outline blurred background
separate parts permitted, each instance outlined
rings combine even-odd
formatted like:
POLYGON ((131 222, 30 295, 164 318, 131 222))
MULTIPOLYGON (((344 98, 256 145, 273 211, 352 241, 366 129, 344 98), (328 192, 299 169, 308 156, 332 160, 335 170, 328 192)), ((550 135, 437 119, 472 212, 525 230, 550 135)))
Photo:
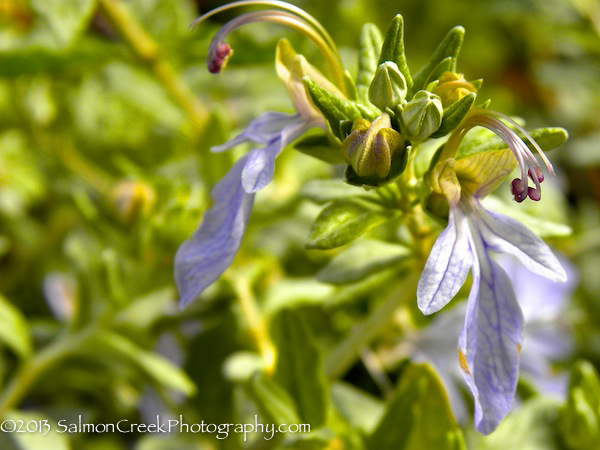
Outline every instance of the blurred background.
MULTIPOLYGON (((394 271, 383 270, 353 284, 341 286, 315 279, 334 254, 303 249, 310 226, 319 209, 301 187, 309 180, 334 175, 334 168, 296 152, 284 151, 277 167, 276 182, 259 194, 244 245, 230 276, 212 286, 200 300, 181 312, 173 279, 173 259, 179 245, 193 233, 209 203, 209 191, 245 149, 211 155, 208 147, 225 142, 257 116, 269 110, 292 112, 291 104, 273 69, 276 40, 286 36, 315 66, 324 68, 319 53, 303 36, 273 24, 253 24, 234 33, 228 40, 235 52, 227 68, 219 77, 207 73, 205 62, 210 39, 220 26, 240 12, 227 11, 191 30, 189 25, 197 16, 227 2, 198 0, 0 0, 0 414, 13 420, 77 421, 79 414, 89 423, 113 423, 124 418, 134 423, 184 416, 187 423, 243 423, 258 410, 267 424, 270 410, 247 382, 252 371, 260 367, 260 331, 281 314, 293 307, 314 340, 315 355, 325 360, 325 373, 336 345, 374 309, 394 271), (244 295, 254 296, 249 306, 235 300, 244 295)), ((493 109, 524 118, 528 127, 559 126, 568 129, 570 141, 549 155, 558 171, 539 204, 523 203, 523 211, 545 224, 543 235, 573 266, 575 283, 560 317, 572 343, 571 350, 551 367, 566 374, 576 360, 585 359, 598 370, 600 362, 600 6, 596 0, 406 0, 399 2, 365 0, 293 1, 321 21, 337 43, 347 68, 356 75, 359 32, 366 21, 385 29, 395 13, 404 15, 406 51, 410 68, 418 70, 450 27, 463 24, 467 32, 457 69, 469 79, 485 79, 480 96, 491 99, 493 109)), ((120 433, 32 434, 0 433, 0 448, 156 449, 161 448, 377 448, 364 443, 403 369, 407 356, 382 367, 363 355, 338 374, 329 373, 332 403, 326 423, 310 436, 288 435, 285 440, 243 442, 239 434, 218 441, 215 435, 120 433)), ((472 448, 510 448, 511 437, 527 448, 553 448, 541 436, 560 432, 546 427, 536 434, 516 427, 483 440, 471 434, 472 418, 461 425, 472 448)), ((593 412, 583 416, 592 436, 600 437, 600 387, 586 391, 593 412)), ((524 423, 549 424, 558 408, 534 412, 524 423)), ((582 441, 560 435, 551 442, 576 448, 582 441)), ((380 338, 386 348, 402 340, 398 333, 380 338)), ((522 404, 539 395, 521 385, 522 404)))

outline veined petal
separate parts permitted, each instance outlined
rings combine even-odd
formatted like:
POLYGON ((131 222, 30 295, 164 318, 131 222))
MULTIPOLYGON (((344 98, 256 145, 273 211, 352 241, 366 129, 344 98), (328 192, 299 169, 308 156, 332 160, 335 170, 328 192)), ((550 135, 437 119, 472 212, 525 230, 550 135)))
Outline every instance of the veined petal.
POLYGON ((285 124, 264 148, 258 148, 253 150, 249 155, 248 160, 242 172, 242 185, 245 191, 249 193, 253 193, 264 188, 268 184, 273 180, 275 165, 275 160, 282 150, 290 143, 296 139, 312 126, 314 122, 308 121, 299 115, 286 115, 286 122, 277 119, 279 125, 285 124))
POLYGON ((237 161, 227 174, 214 188, 212 192, 214 204, 204 215, 202 224, 192 237, 181 245, 175 257, 175 278, 180 297, 180 303, 182 308, 195 299, 210 285, 219 278, 232 263, 240 247, 246 229, 253 205, 254 195, 244 191, 241 181, 241 174, 248 157, 244 156, 237 161))
POLYGON ((419 281, 417 295, 419 309, 425 314, 431 314, 443 308, 457 293, 464 283, 473 261, 473 255, 469 244, 467 219, 458 208, 451 208, 448 226, 440 235, 434 245, 419 281))
POLYGON ((474 225, 472 229, 473 237, 473 244, 477 249, 477 259, 473 266, 474 284, 469 298, 465 323, 459 341, 459 360, 462 371, 475 399, 475 421, 477 430, 485 434, 491 433, 511 409, 516 390, 519 368, 519 350, 523 339, 524 319, 509 278, 505 271, 489 256, 487 245, 474 225))
POLYGON ((498 213, 486 210, 477 202, 472 202, 472 214, 480 224, 481 233, 484 239, 493 251, 505 253, 516 256, 526 268, 553 281, 564 282, 568 279, 565 270, 545 242, 526 227, 516 220, 498 213))

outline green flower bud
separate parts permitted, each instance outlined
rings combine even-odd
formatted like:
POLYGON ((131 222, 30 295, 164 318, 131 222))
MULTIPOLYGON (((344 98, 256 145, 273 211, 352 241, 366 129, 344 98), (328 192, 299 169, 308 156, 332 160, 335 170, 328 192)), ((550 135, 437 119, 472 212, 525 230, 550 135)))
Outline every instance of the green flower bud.
POLYGON ((403 139, 400 133, 392 129, 390 117, 386 114, 382 114, 371 123, 361 118, 355 120, 351 132, 342 143, 341 150, 342 157, 354 170, 359 177, 383 179, 387 177, 390 172, 392 160, 394 153, 403 148, 403 139))
POLYGON ((425 139, 437 130, 440 126, 443 115, 443 108, 441 99, 438 96, 427 91, 422 90, 417 92, 411 101, 406 104, 403 108, 397 108, 399 109, 403 127, 403 133, 405 132, 408 139, 412 141, 417 141, 425 139))
POLYGON ((372 103, 383 111, 387 107, 393 109, 405 99, 407 92, 407 83, 395 62, 386 61, 378 66, 374 77, 369 88, 369 99, 372 103))
POLYGON ((472 92, 477 92, 476 86, 466 80, 462 74, 451 72, 445 72, 439 77, 439 82, 432 91, 432 92, 440 97, 444 108, 446 108, 467 95, 472 92))

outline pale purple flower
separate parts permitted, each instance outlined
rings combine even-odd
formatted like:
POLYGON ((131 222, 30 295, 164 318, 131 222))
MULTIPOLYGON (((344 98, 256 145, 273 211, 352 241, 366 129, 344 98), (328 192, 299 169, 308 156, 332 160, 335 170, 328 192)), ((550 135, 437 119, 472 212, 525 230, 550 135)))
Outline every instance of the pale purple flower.
MULTIPOLYGON (((285 114, 277 112, 267 112, 249 124, 245 130, 229 142, 211 149, 216 153, 249 142, 257 145, 249 153, 240 158, 224 178, 212 190, 213 205, 205 214, 201 225, 191 238, 182 244, 175 257, 175 277, 182 307, 191 302, 220 277, 232 263, 241 245, 253 206, 255 193, 265 187, 273 180, 276 158, 284 148, 313 127, 327 128, 325 120, 309 99, 302 78, 309 76, 329 91, 344 96, 319 71, 309 64, 303 56, 296 54, 287 40, 281 40, 277 46, 276 72, 284 84, 298 114, 285 114)), ((232 54, 232 48, 223 40, 233 31, 244 25, 259 22, 272 22, 287 25, 299 31, 311 39, 322 52, 330 66, 340 87, 345 87, 344 70, 335 45, 323 27, 311 16, 298 7, 277 0, 252 3, 273 9, 242 14, 225 24, 214 37, 211 43, 207 63, 209 71, 217 73, 223 69, 232 54)), ((195 26, 209 17, 223 11, 247 5, 245 0, 224 5, 201 16, 191 26, 195 26)))
POLYGON ((289 115, 270 111, 252 122, 245 131, 226 144, 212 149, 214 151, 222 151, 248 141, 264 145, 254 149, 248 154, 240 158, 224 178, 213 188, 212 195, 214 204, 204 215, 202 224, 190 239, 183 243, 175 256, 175 279, 180 295, 180 301, 182 308, 199 296, 204 290, 218 279, 232 263, 241 245, 253 206, 255 193, 268 185, 273 179, 276 158, 284 147, 292 142, 312 127, 321 124, 323 119, 313 118, 305 118, 299 114, 289 115))
MULTIPOLYGON (((489 180, 482 180, 476 191, 454 190, 448 195, 450 207, 448 226, 436 240, 418 284, 418 306, 424 314, 432 314, 444 307, 458 292, 464 283, 470 269, 473 276, 473 285, 467 304, 465 321, 459 339, 459 363, 475 401, 475 421, 477 430, 485 434, 491 433, 511 409, 516 390, 519 368, 519 354, 523 339, 524 319, 511 282, 506 273, 491 256, 491 251, 516 256, 527 269, 553 281, 566 282, 566 273, 547 245, 537 236, 516 220, 484 209, 478 200, 487 194, 502 172, 502 167, 495 168, 496 161, 488 160, 480 170, 489 175, 489 180)), ((471 113, 449 139, 442 154, 454 156, 461 140, 469 129, 479 124, 497 133, 513 151, 526 177, 528 170, 537 187, 529 189, 530 197, 535 200, 539 199, 540 190, 537 166, 530 161, 525 164, 523 156, 531 153, 521 139, 492 113, 477 111, 471 113)), ((517 201, 523 200, 517 194, 522 191, 528 192, 526 179, 517 181, 520 191, 514 194, 517 201)))
MULTIPOLYGON (((558 283, 521 268, 515 258, 505 256, 498 261, 510 278, 522 309, 525 322, 523 345, 520 356, 520 374, 534 384, 542 393, 562 398, 566 397, 567 378, 565 374, 555 373, 552 363, 566 358, 572 352, 573 342, 564 318, 566 307, 576 283, 576 275, 573 267, 564 259, 560 261, 567 271, 568 279, 567 283, 558 283)), ((461 332, 462 319, 465 315, 467 304, 463 302, 448 311, 438 315, 428 326, 407 337, 413 360, 429 362, 435 366, 447 389, 454 412, 458 419, 462 421, 467 417, 467 409, 460 391, 464 378, 456 357, 456 344, 461 332)))

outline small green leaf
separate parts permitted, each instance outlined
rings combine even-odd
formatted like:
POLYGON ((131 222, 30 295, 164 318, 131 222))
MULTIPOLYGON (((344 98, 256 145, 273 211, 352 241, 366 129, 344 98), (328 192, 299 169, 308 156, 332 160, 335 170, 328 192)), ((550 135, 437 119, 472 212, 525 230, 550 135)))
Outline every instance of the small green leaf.
POLYGON ((387 268, 404 259, 410 255, 410 250, 403 246, 374 240, 363 240, 350 247, 343 250, 337 255, 322 269, 317 273, 317 279, 325 283, 340 284, 350 283, 361 280, 375 272, 387 268))
POLYGON ((72 448, 69 441, 70 433, 65 433, 63 428, 59 427, 55 422, 45 415, 34 411, 10 411, 2 418, 4 421, 2 431, 0 434, 0 448, 7 450, 43 450, 47 449, 58 450, 68 450, 72 448), (14 422, 18 431, 14 432, 4 432, 10 430, 14 422))
POLYGON ((438 138, 444 136, 456 128, 468 113, 473 105, 476 98, 476 93, 469 93, 461 99, 444 109, 442 122, 438 130, 433 133, 430 137, 433 138, 438 138))
POLYGON ((336 407, 349 422, 353 426, 366 433, 372 432, 384 413, 384 405, 380 400, 349 384, 338 382, 332 386, 332 400, 336 407))
POLYGON ((64 45, 69 45, 84 31, 96 8, 96 0, 81 0, 77 1, 69 0, 31 0, 31 5, 35 12, 45 19, 60 42, 64 45))
POLYGON ((337 137, 342 139, 340 128, 340 122, 346 120, 353 120, 359 118, 365 118, 369 120, 373 120, 378 116, 375 112, 356 102, 339 97, 320 86, 310 77, 304 77, 303 81, 315 106, 319 109, 328 122, 332 132, 337 137))
POLYGON ((395 63, 404 77, 409 90, 413 84, 413 81, 408 66, 405 54, 404 45, 404 36, 403 38, 404 28, 403 17, 399 14, 394 17, 394 18, 387 29, 384 42, 383 43, 379 63, 380 64, 386 61, 391 61, 395 63))
POLYGON ((465 31, 462 26, 458 26, 450 30, 436 49, 428 62, 419 71, 414 77, 412 89, 410 91, 409 96, 426 87, 426 82, 433 71, 445 58, 452 57, 452 64, 448 70, 455 71, 457 57, 461 47, 465 31))
POLYGON ((428 365, 410 365, 405 371, 384 415, 373 433, 369 436, 366 447, 370 449, 387 450, 419 450, 423 449, 450 450, 466 449, 463 435, 453 415, 444 386, 434 370, 428 365))
POLYGON ((32 351, 32 345, 29 325, 20 311, 5 298, 0 293, 0 342, 4 344, 10 348, 21 357, 28 357, 32 351))
POLYGON ((475 448, 482 450, 524 449, 533 450, 557 450, 562 447, 558 444, 557 427, 557 420, 560 403, 553 398, 537 397, 526 402, 522 407, 508 415, 493 433, 487 436, 478 436, 475 448))
POLYGON ((128 361, 137 366, 157 382, 163 386, 177 390, 188 395, 195 394, 196 388, 194 384, 184 371, 165 358, 157 354, 145 350, 126 338, 113 332, 105 331, 98 335, 94 342, 105 347, 111 351, 123 357, 128 361))
POLYGON ((358 98, 361 103, 368 103, 368 90, 378 65, 379 56, 383 40, 381 33, 376 25, 368 23, 363 26, 360 37, 359 62, 359 66, 357 80, 358 98))
POLYGON ((339 144, 334 144, 324 135, 312 135, 302 138, 294 143, 293 145, 295 149, 303 153, 331 164, 341 164, 345 162, 341 155, 339 147, 339 144))
POLYGON ((572 450, 580 450, 597 448, 600 437, 600 379, 593 365, 586 361, 579 361, 572 367, 567 403, 561 411, 560 422, 565 442, 572 450))
POLYGON ((311 229, 309 241, 305 246, 310 249, 329 249, 339 247, 352 241, 370 229, 391 219, 395 216, 394 212, 379 210, 373 210, 372 206, 354 199, 348 199, 346 200, 336 200, 324 208, 318 216, 311 229))
POLYGON ((425 82, 425 86, 427 86, 431 83, 439 79, 440 76, 445 72, 450 71, 453 66, 454 62, 452 57, 447 57, 438 63, 438 64, 432 71, 427 78, 425 82))
POLYGON ((380 198, 374 190, 368 191, 358 187, 345 183, 340 179, 320 179, 318 180, 311 180, 303 185, 301 192, 303 196, 318 204, 323 204, 333 200, 342 199, 355 196, 368 198, 374 200, 380 200, 380 198))
POLYGON ((315 341, 306 325, 293 309, 284 309, 271 319, 271 334, 277 350, 277 361, 274 374, 274 378, 292 397, 296 403, 300 418, 305 423, 309 423, 316 428, 325 422, 329 404, 329 396, 327 382, 322 366, 322 359, 315 341))
POLYGON ((256 373, 249 384, 248 389, 250 395, 262 413, 271 420, 278 424, 299 424, 301 421, 297 413, 295 405, 293 400, 287 392, 276 382, 263 373, 256 373))

